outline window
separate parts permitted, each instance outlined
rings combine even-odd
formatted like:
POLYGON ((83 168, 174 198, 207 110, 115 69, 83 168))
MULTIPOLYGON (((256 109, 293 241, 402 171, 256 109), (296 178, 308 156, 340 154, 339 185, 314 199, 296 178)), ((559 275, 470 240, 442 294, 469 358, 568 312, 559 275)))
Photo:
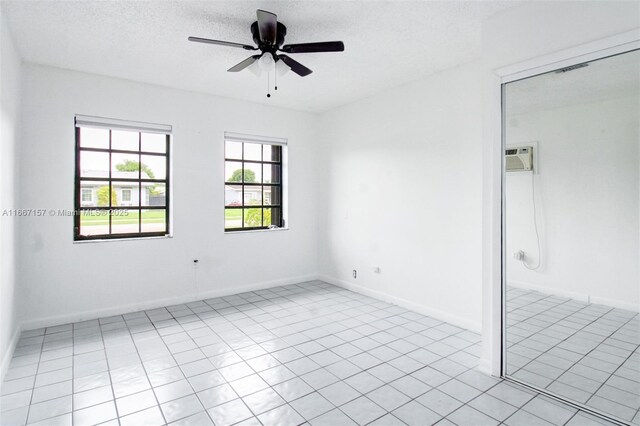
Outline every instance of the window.
POLYGON ((225 231, 229 232, 236 231, 281 228, 285 226, 284 213, 283 171, 283 161, 286 151, 286 139, 265 138, 226 133, 225 138, 225 231))
POLYGON ((125 202, 131 202, 131 188, 123 188, 122 191, 122 201, 125 202))
POLYGON ((87 188, 83 188, 82 191, 82 200, 80 200, 84 203, 90 203, 93 201, 93 197, 92 190, 87 188))
POLYGON ((156 236, 169 235, 170 144, 171 126, 160 125, 84 116, 76 116, 76 151, 74 240, 109 239, 156 236))

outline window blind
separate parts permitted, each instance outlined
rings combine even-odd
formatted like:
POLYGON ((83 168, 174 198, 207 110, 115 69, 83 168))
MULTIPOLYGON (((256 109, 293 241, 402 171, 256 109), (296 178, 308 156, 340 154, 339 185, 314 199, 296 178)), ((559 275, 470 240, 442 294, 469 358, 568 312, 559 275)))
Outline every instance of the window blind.
POLYGON ((228 141, 263 144, 276 145, 280 145, 284 146, 287 145, 287 139, 285 138, 269 137, 237 133, 229 132, 225 132, 225 140, 228 141))
POLYGON ((140 122, 108 118, 82 115, 75 115, 75 121, 76 127, 83 127, 104 128, 125 130, 148 133, 172 134, 172 126, 154 123, 140 122))

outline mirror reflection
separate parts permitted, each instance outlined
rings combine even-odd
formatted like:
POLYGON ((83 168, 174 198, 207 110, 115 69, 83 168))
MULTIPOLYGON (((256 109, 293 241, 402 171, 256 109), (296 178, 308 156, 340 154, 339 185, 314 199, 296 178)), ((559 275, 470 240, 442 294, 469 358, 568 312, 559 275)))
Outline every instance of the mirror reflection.
POLYGON ((640 136, 640 51, 633 51, 503 85, 505 162, 505 249, 506 375, 510 377, 629 423, 640 425, 640 287, 639 266, 640 214, 639 156, 640 136))

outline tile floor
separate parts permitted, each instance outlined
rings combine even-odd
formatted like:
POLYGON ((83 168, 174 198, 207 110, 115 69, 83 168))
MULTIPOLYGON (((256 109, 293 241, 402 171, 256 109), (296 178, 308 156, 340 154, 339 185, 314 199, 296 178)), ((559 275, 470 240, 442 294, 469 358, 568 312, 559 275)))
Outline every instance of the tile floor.
POLYGON ((626 421, 640 426, 640 313, 594 304, 590 304, 526 289, 508 288, 507 293, 507 372, 514 377, 608 413, 612 413, 626 421))
POLYGON ((118 316, 24 332, 20 340, 2 388, 0 423, 5 426, 29 424, 48 425, 211 425, 364 425, 541 425, 596 426, 608 423, 549 399, 476 371, 480 349, 480 335, 387 303, 320 282, 309 282, 118 316))

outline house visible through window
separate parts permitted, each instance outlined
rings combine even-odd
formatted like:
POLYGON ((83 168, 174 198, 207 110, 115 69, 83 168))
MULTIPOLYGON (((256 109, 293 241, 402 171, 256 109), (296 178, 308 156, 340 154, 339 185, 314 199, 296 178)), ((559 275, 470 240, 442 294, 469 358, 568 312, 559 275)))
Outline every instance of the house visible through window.
POLYGON ((93 200, 92 190, 91 189, 83 188, 82 191, 82 203, 91 203, 93 200))
POLYGON ((170 142, 171 126, 83 116, 76 116, 76 159, 74 240, 109 239, 169 235, 169 194, 170 142))
POLYGON ((226 133, 225 138, 225 231, 234 231, 251 230, 284 227, 283 160, 286 147, 286 140, 251 136, 246 136, 226 133))

